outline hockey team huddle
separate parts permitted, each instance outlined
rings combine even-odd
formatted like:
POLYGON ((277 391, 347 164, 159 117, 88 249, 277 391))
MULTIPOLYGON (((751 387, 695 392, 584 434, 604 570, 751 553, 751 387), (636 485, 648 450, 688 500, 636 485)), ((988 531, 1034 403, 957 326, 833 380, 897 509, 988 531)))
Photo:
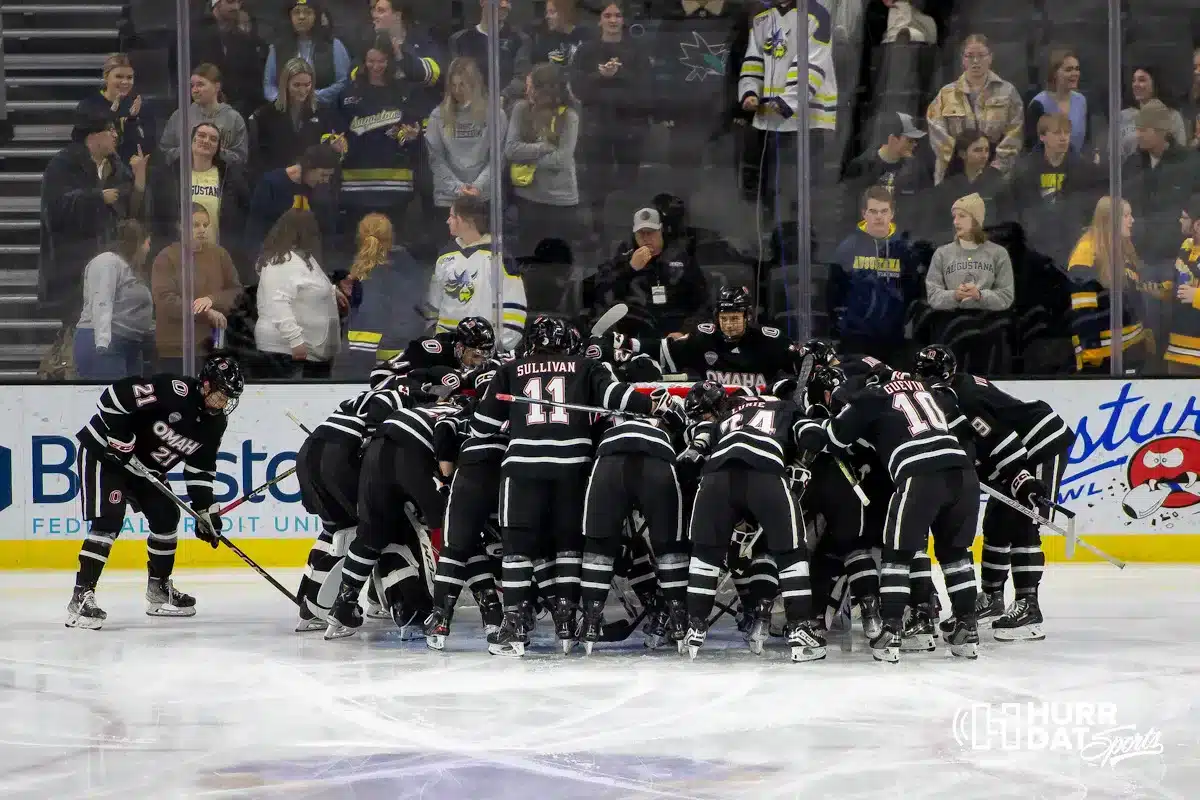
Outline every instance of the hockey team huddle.
MULTIPOLYGON (((296 465, 303 505, 323 521, 298 591, 299 631, 323 631, 327 641, 355 634, 367 616, 393 619, 405 638, 424 638, 430 649, 444 649, 463 590, 473 595, 492 655, 523 657, 539 619, 547 617, 562 653, 643 632, 648 648, 673 646, 695 658, 720 615, 732 615, 754 654, 781 632, 794 662, 825 658, 830 624, 844 623, 855 604, 874 659, 895 663, 903 652, 935 650, 939 632, 955 656, 976 659, 981 624, 1002 641, 1044 638, 1038 590, 1045 561, 1036 518, 1050 518, 1074 433, 1046 403, 1020 401, 984 379, 960 372, 949 349, 933 345, 918 352, 911 374, 864 355, 839 353, 826 341, 790 342, 776 329, 751 325, 752 303, 748 290, 728 287, 720 293, 715 321, 657 342, 615 334, 603 319, 588 338, 563 318, 539 316, 528 325, 518 351, 497 355, 493 327, 481 317, 466 318, 452 331, 421 339, 371 373, 370 386, 340 404, 303 442, 296 465), (986 503, 980 587, 970 547, 977 529, 981 483, 1015 503, 986 503), (709 375, 676 394, 661 385, 646 393, 637 384, 662 383, 664 370, 709 375), (932 577, 930 536, 951 606, 944 620, 932 577), (610 593, 625 607, 620 619, 604 619, 610 593), (783 630, 772 629, 772 613, 782 607, 783 630), (1003 604, 1010 571, 1016 599, 1003 604), (732 605, 721 602, 730 582, 732 605)), ((149 615, 191 616, 196 602, 171 583, 180 510, 194 517, 197 537, 217 546, 224 540, 213 492, 217 447, 244 384, 235 359, 220 354, 209 357, 196 378, 167 375, 123 379, 102 392, 97 413, 79 433, 84 515, 90 523, 66 625, 98 629, 105 619, 94 589, 128 504, 148 521, 149 615), (190 509, 165 489, 165 474, 182 462, 190 509)))

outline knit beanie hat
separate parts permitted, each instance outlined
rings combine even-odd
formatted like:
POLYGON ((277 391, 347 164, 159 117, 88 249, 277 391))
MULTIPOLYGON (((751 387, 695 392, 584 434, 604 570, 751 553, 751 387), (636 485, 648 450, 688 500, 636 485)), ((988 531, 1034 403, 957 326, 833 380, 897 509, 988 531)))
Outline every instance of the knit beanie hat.
POLYGON ((1172 118, 1171 111, 1161 100, 1153 99, 1144 103, 1135 116, 1135 127, 1169 132, 1172 127, 1172 118))
POLYGON ((973 193, 956 200, 952 206, 952 210, 961 210, 973 218, 978 224, 982 228, 984 224, 986 212, 986 207, 983 198, 977 193, 973 193))

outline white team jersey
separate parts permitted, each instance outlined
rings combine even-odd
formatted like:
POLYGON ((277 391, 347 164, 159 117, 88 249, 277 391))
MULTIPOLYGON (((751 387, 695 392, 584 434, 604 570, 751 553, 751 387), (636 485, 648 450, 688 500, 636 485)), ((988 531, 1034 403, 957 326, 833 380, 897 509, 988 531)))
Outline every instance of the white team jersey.
MULTIPOLYGON (((798 18, 796 6, 783 13, 773 7, 756 15, 752 23, 749 41, 740 73, 738 88, 739 99, 754 93, 761 102, 773 98, 781 98, 791 113, 785 114, 755 114, 753 125, 758 129, 776 131, 797 131, 799 126, 796 114, 800 111, 797 56, 793 38, 798 18)), ((837 109, 837 89, 832 52, 832 18, 824 0, 807 0, 809 38, 807 103, 810 129, 835 130, 837 109)))

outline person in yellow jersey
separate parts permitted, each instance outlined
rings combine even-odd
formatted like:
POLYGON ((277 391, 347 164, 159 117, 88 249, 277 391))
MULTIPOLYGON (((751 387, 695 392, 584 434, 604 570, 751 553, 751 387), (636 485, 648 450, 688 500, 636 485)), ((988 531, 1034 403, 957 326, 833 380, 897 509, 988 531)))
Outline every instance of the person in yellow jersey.
POLYGON ((1184 375, 1200 375, 1200 195, 1192 199, 1188 211, 1189 235, 1182 244, 1176 263, 1176 278, 1173 292, 1176 303, 1172 313, 1168 345, 1164 356, 1169 374, 1184 375))

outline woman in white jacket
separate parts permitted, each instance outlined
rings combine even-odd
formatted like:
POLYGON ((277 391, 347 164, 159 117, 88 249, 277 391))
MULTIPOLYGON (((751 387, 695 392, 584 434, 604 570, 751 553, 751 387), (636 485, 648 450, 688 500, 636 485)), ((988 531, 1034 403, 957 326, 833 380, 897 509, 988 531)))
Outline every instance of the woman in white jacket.
POLYGON ((310 211, 293 209, 284 213, 266 235, 257 267, 260 276, 257 294, 258 319, 255 326, 255 337, 261 369, 259 377, 290 379, 329 378, 333 358, 339 347, 339 304, 344 306, 345 299, 320 266, 321 242, 317 220, 310 211))

